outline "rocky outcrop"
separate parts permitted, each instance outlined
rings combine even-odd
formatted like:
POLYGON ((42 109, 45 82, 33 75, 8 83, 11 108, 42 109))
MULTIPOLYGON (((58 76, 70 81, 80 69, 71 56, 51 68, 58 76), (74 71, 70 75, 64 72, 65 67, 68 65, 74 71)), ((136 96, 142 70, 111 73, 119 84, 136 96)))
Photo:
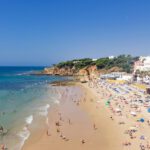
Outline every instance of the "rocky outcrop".
POLYGON ((43 72, 41 73, 48 75, 54 75, 67 76, 72 76, 76 74, 77 72, 75 69, 67 67, 68 68, 63 68, 54 67, 50 68, 45 68, 43 72))
POLYGON ((98 70, 99 74, 105 74, 113 72, 122 72, 123 71, 122 68, 116 67, 114 67, 107 70, 105 69, 98 70))
POLYGON ((104 69, 98 70, 96 66, 94 64, 93 66, 89 66, 78 70, 74 68, 67 67, 59 68, 55 66, 54 67, 46 68, 42 72, 41 74, 44 75, 42 74, 47 75, 52 75, 67 76, 76 76, 78 80, 79 79, 85 81, 89 81, 87 80, 98 77, 101 74, 109 73, 114 72, 118 72, 123 70, 117 67, 114 67, 108 70, 104 69))
POLYGON ((82 76, 88 76, 89 74, 89 73, 88 69, 84 68, 85 69, 80 69, 77 73, 77 75, 82 76))
POLYGON ((49 75, 53 75, 68 76, 92 76, 98 74, 98 71, 96 66, 89 66, 91 67, 87 67, 77 70, 74 68, 65 67, 63 68, 53 67, 49 68, 45 68, 43 72, 42 70, 42 74, 49 75))

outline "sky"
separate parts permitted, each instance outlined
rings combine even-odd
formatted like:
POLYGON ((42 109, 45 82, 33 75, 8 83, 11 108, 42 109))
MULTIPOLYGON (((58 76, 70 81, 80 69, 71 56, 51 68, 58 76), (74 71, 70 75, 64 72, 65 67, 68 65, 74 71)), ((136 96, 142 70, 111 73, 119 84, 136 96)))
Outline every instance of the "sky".
POLYGON ((19 66, 26 66, 35 65, 39 66, 48 65, 62 61, 78 58, 96 58, 114 55, 115 56, 122 54, 130 54, 134 56, 143 55, 150 55, 150 0, 0 0, 0 65, 8 66, 12 65, 19 66))

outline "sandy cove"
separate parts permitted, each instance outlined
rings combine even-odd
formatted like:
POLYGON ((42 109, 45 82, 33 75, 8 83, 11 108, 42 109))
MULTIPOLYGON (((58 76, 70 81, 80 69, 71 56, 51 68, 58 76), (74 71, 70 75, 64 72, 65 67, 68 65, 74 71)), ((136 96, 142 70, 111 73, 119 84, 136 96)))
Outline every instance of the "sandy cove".
MULTIPOLYGON (((123 142, 129 142, 131 141, 127 134, 124 134, 125 129, 130 128, 130 123, 126 125, 120 125, 118 117, 112 117, 112 112, 107 108, 105 104, 105 100, 109 98, 110 93, 99 87, 98 92, 96 87, 94 88, 90 88, 87 83, 85 84, 78 83, 74 86, 65 86, 61 90, 61 100, 59 105, 50 109, 48 117, 48 125, 41 132, 41 130, 37 133, 32 134, 25 144, 22 150, 50 150, 48 149, 58 150, 62 149, 63 150, 120 150, 124 149, 139 150, 139 143, 135 141, 136 144, 129 146, 123 146, 123 142)), ((124 118, 124 122, 128 122, 126 118, 124 118)))

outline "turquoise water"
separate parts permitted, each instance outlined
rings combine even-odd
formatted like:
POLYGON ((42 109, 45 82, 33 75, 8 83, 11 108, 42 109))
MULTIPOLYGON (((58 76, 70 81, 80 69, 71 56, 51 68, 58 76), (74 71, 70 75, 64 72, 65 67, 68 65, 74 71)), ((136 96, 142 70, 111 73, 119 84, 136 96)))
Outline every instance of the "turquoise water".
POLYGON ((7 148, 13 150, 19 150, 25 141, 30 135, 30 132, 27 127, 28 126, 34 125, 34 122, 38 121, 37 120, 38 116, 43 117, 47 116, 47 111, 51 105, 51 104, 56 102, 59 96, 57 90, 49 85, 50 82, 60 80, 64 80, 64 77, 50 76, 32 76, 27 74, 33 71, 43 70, 43 67, 0 67, 0 125, 8 132, 5 134, 1 134, 0 137, 0 144, 6 144, 7 148))

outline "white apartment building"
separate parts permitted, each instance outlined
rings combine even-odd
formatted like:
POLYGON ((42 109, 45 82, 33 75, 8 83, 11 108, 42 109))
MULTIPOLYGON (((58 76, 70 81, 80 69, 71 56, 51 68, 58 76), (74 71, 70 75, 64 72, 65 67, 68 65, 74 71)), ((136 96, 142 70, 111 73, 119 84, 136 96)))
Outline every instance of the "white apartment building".
POLYGON ((143 71, 150 71, 150 56, 146 56, 146 57, 141 56, 138 61, 137 60, 134 64, 134 72, 138 71, 136 70, 143 71))

